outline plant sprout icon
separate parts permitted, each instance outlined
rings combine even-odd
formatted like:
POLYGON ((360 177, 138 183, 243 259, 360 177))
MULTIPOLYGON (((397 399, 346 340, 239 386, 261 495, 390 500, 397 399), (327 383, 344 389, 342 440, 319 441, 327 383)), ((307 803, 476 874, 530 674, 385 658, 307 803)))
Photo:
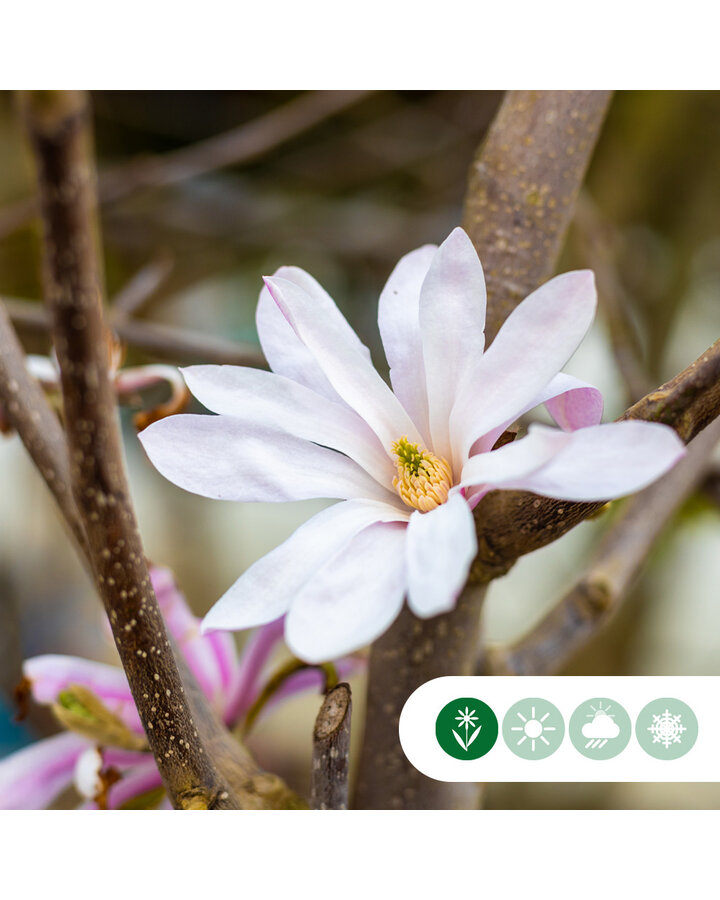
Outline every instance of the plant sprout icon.
POLYGON ((544 732, 552 732, 556 731, 556 727, 544 724, 546 719, 550 716, 551 712, 547 712, 539 718, 536 717, 536 707, 532 705, 529 718, 525 716, 519 711, 515 714, 522 720, 523 725, 511 727, 510 731, 523 732, 516 746, 520 746, 530 739, 532 752, 536 752, 536 743, 538 740, 543 742, 547 747, 551 744, 544 735, 544 732))
POLYGON ((612 707, 610 703, 604 710, 600 701, 597 709, 591 704, 592 713, 586 715, 593 720, 582 727, 582 736, 589 739, 584 749, 599 749, 605 746, 609 740, 619 737, 620 729, 614 720, 615 716, 607 712, 612 707))
POLYGON ((469 729, 474 726, 478 719, 476 715, 476 710, 469 711, 469 707, 466 705, 464 713, 458 708, 458 714, 455 718, 459 723, 460 728, 464 725, 465 733, 465 739, 453 728, 453 733, 457 741, 464 750, 467 751, 480 732, 482 725, 478 726, 469 737, 469 729))

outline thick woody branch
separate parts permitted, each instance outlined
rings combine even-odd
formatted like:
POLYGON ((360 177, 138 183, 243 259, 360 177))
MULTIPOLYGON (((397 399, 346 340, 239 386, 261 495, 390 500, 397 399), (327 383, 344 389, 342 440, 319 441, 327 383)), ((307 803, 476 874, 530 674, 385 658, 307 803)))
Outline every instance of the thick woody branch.
POLYGON ((348 809, 348 782, 351 720, 352 710, 351 692, 348 684, 341 683, 327 693, 317 717, 314 728, 311 779, 311 808, 317 810, 348 809))
MULTIPOLYGON (((553 273, 573 211, 573 206, 601 126, 610 95, 606 92, 535 92, 508 92, 471 169, 463 223, 483 262, 488 288, 488 339, 492 338, 503 320, 521 300, 553 273)), ((475 669, 483 594, 492 573, 478 563, 453 612, 428 620, 419 620, 407 610, 373 646, 370 663, 367 718, 356 801, 358 808, 471 808, 478 805, 480 786, 436 782, 418 773, 405 758, 398 740, 398 717, 407 698, 421 684, 440 675, 471 674, 475 669)))
POLYGON ((527 295, 553 274, 573 214, 575 203, 612 94, 607 91, 510 91, 506 96, 470 171, 463 223, 475 246, 483 263, 488 292, 487 341, 491 340, 506 317, 527 295))
POLYGON ((700 485, 707 471, 710 458, 720 439, 720 418, 716 420, 690 443, 688 455, 664 478, 628 500, 617 521, 611 526, 601 542, 586 573, 562 599, 526 636, 510 647, 491 648, 477 674, 543 675, 557 672, 597 633, 599 628, 616 612, 639 573, 653 545, 685 498, 700 485))
POLYGON ((151 584, 127 484, 113 392, 108 370, 107 334, 101 307, 102 286, 87 97, 79 92, 34 92, 23 95, 22 107, 37 166, 41 210, 47 303, 52 316, 54 344, 60 368, 72 491, 84 529, 97 588, 107 610, 117 647, 150 745, 174 806, 189 809, 234 808, 240 805, 263 805, 257 793, 276 791, 262 781, 256 791, 253 778, 267 779, 240 748, 231 759, 233 774, 218 771, 214 761, 216 750, 228 755, 230 737, 188 681, 187 692, 151 584), (250 797, 245 803, 237 787, 250 797))

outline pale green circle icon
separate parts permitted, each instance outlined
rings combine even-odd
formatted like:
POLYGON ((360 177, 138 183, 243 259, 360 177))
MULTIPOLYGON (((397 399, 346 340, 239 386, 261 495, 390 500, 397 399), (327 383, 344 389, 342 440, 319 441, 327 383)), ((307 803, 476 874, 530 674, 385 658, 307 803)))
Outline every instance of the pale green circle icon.
POLYGON ((502 728, 503 739, 509 748, 516 756, 529 760, 540 760, 548 757, 558 749, 564 737, 565 729, 563 718, 557 707, 548 701, 540 698, 527 698, 516 703, 509 709, 504 718, 502 728))
POLYGON ((573 713, 570 719, 568 731, 571 742, 582 755, 590 759, 605 760, 613 758, 625 749, 632 734, 632 724, 628 713, 617 701, 607 698, 594 698, 581 704, 573 713))
POLYGON ((698 735, 698 721, 692 709, 686 703, 674 698, 659 698, 646 705, 639 714, 636 723, 636 735, 641 747, 650 755, 658 759, 667 760, 677 759, 685 755, 694 745, 698 735))

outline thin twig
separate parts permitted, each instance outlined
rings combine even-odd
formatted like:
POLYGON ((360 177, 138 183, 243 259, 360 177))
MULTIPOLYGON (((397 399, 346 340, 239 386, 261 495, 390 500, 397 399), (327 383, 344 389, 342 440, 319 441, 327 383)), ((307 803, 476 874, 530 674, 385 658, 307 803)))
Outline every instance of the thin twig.
MULTIPOLYGON (((267 364, 260 350, 252 344, 237 342, 208 334, 204 334, 168 324, 142 320, 128 319, 112 323, 113 329, 124 343, 152 354, 157 357, 174 363, 195 362, 208 364, 248 366, 266 368, 267 364)), ((31 301, 5 298, 4 304, 14 324, 24 330, 39 334, 46 334, 50 328, 50 318, 48 312, 40 305, 31 301)))
POLYGON ((668 475, 628 500, 618 519, 605 534, 585 574, 548 614, 525 636, 510 647, 490 648, 487 659, 479 668, 478 674, 542 675, 557 672, 597 633, 599 629, 618 609, 640 571, 653 545, 683 501, 702 481, 707 471, 708 462, 720 440, 720 418, 716 420, 690 443, 688 454, 668 475))
POLYGON ((172 270, 174 263, 172 257, 168 255, 160 255, 139 269, 112 299, 109 314, 115 328, 122 322, 137 314, 140 310, 152 297, 167 278, 172 270))
MULTIPOLYGON (((220 135, 160 156, 150 156, 121 163, 102 172, 98 180, 98 194, 101 204, 114 202, 139 190, 171 185, 196 176, 230 166, 249 163, 355 104, 369 95, 370 91, 319 91, 301 95, 261 116, 220 135)), ((26 198, 0 211, 0 239, 12 233, 29 222, 39 212, 35 198, 26 198)))
POLYGON ((352 704, 349 684, 341 683, 327 693, 317 717, 313 733, 313 745, 311 779, 311 808, 317 810, 348 809, 348 783, 352 704))
POLYGON ((159 769, 175 807, 189 809, 235 808, 239 805, 262 805, 269 794, 275 804, 279 790, 274 776, 265 776, 240 747, 231 760, 234 778, 230 779, 215 766, 215 759, 227 754, 231 738, 193 686, 187 692, 152 588, 127 484, 113 392, 108 370, 107 335, 100 304, 102 291, 87 99, 81 92, 30 92, 22 96, 24 117, 37 165, 42 216, 46 293, 53 320, 53 338, 60 368, 72 491, 85 531, 97 587, 107 611, 123 667, 159 769), (236 783, 242 786, 244 797, 233 791, 236 783))
POLYGON ((61 424, 49 404, 41 387, 28 371, 24 354, 4 306, 0 302, 0 401, 11 424, 20 437, 39 471, 51 490, 62 515, 78 547, 83 554, 88 553, 84 529, 70 487, 70 471, 65 438, 61 424))

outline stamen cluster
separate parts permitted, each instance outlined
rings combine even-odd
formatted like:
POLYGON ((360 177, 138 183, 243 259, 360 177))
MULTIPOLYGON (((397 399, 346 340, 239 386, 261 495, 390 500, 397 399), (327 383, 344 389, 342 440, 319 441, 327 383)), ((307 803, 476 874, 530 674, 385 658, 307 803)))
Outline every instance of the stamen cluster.
POLYGON ((446 502, 452 483, 452 472, 448 462, 425 449, 420 450, 417 444, 412 444, 406 436, 392 444, 392 450, 397 458, 395 462, 398 473, 393 479, 393 485, 406 505, 423 512, 428 512, 446 502))

